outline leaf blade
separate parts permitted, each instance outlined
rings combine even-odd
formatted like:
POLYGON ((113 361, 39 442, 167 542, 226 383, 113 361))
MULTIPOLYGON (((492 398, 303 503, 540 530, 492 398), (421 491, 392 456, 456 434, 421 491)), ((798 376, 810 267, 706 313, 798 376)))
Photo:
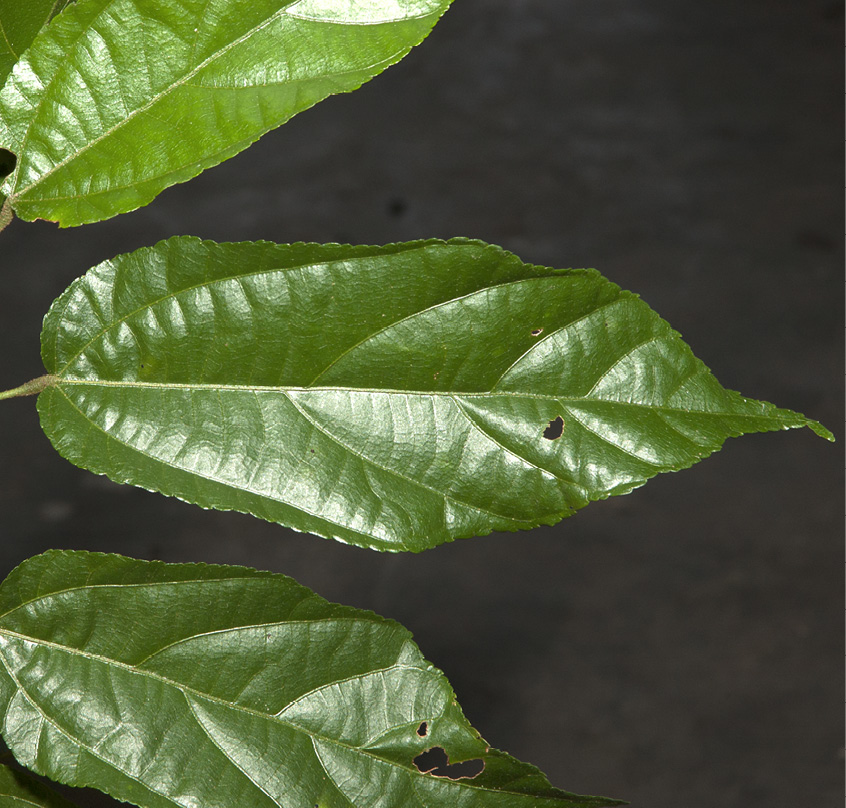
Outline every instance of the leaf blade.
POLYGON ((73 6, 34 43, 0 97, 0 146, 18 155, 18 167, 2 186, 20 219, 46 218, 70 226, 96 221, 148 204, 163 188, 187 180, 243 150, 262 135, 333 93, 351 91, 399 60, 424 39, 452 0, 386 0, 363 5, 350 0, 262 0, 248 3, 238 0, 88 0, 73 6))
POLYGON ((68 4, 71 0, 29 0, 25 3, 10 3, 0 7, 0 87, 2 87, 17 61, 30 45, 40 30, 68 4))
POLYGON ((73 804, 63 798, 59 794, 31 776, 23 772, 0 764, 0 808, 76 808, 73 804))
POLYGON ((728 436, 807 425, 827 437, 826 430, 803 416, 723 389, 673 330, 639 299, 589 270, 559 270, 530 266, 496 247, 468 240, 415 242, 381 248, 332 245, 215 244, 194 239, 176 239, 105 263, 71 286, 49 311, 42 336, 45 367, 60 380, 38 398, 44 431, 64 457, 95 472, 214 508, 242 510, 305 531, 379 549, 419 551, 456 538, 554 523, 596 499, 630 491, 660 472, 688 467, 719 448, 728 436), (543 433, 561 418, 561 436, 548 440, 543 433))
POLYGON ((494 806, 570 808, 619 804, 602 798, 582 797, 553 789, 538 770, 488 748, 454 704, 454 695, 443 675, 424 660, 405 629, 374 614, 330 604, 284 576, 233 567, 173 565, 85 553, 53 551, 25 562, 0 588, 0 661, 4 673, 0 685, 7 743, 24 764, 67 784, 92 786, 142 806, 202 805, 211 808, 238 805, 338 808, 373 806, 494 806), (454 760, 481 758, 487 768, 469 781, 441 780, 418 771, 412 761, 425 747, 443 745, 454 760), (417 731, 425 720, 425 738, 417 731))

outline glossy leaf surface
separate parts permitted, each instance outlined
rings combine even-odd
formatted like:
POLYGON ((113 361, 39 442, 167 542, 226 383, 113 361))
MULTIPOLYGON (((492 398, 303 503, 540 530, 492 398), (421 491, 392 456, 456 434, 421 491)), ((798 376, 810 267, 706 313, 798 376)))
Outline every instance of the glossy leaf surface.
POLYGON ((0 88, 4 84, 12 68, 42 28, 68 4, 69 0, 0 0, 0 88))
POLYGON ((76 808, 76 806, 63 798, 54 791, 32 777, 20 771, 12 769, 6 766, 0 765, 0 808, 76 808))
POLYGON ((266 132, 331 94, 353 90, 400 59, 426 36, 451 0, 78 0, 43 32, 20 61, 0 95, 0 146, 18 155, 17 168, 1 188, 18 216, 29 221, 40 217, 68 226, 101 220, 146 204, 167 186, 184 181, 238 153, 266 132))
POLYGON ((94 787, 145 808, 196 806, 204 808, 519 808, 572 808, 618 804, 601 798, 579 797, 553 788, 537 769, 489 748, 463 717, 446 678, 423 658, 406 629, 375 614, 329 603, 287 577, 239 567, 164 564, 96 554, 53 551, 23 563, 0 588, 0 702, 5 740, 21 763, 57 781, 94 787), (433 746, 444 749, 452 762, 479 760, 474 778, 455 780, 421 772, 414 760, 433 746))
MULTIPOLYGON (((39 31, 68 4, 68 0, 0 0, 0 89, 5 82, 14 65, 29 46, 39 31)), ((0 152, 0 181, 8 175, 14 166, 14 158, 7 154, 0 152)), ((6 205, 6 195, 0 192, 0 231, 7 225, 12 213, 6 205)))
POLYGON ((589 270, 557 270, 525 265, 515 255, 476 241, 421 242, 383 247, 209 243, 182 237, 106 262, 73 284, 48 312, 42 336, 44 365, 58 382, 38 397, 43 429, 63 456, 98 473, 209 507, 240 510, 302 530, 377 549, 418 551, 457 538, 554 523, 593 500, 630 491, 661 471, 680 470, 716 450, 729 435, 807 425, 824 435, 823 429, 803 416, 725 391, 677 335, 644 302, 589 270))

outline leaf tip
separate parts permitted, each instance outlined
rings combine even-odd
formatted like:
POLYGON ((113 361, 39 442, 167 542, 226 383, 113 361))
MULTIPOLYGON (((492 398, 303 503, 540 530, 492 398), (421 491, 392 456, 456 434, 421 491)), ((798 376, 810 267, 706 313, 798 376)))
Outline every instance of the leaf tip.
POLYGON ((837 442, 834 434, 820 423, 816 421, 808 420, 806 424, 816 435, 832 443, 837 442))

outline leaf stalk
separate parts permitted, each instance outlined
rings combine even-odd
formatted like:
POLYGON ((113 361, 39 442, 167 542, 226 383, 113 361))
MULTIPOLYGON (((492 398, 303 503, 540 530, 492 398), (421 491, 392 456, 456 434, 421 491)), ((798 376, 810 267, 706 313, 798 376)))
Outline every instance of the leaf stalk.
POLYGON ((0 400, 17 397, 29 396, 38 394, 47 388, 53 386, 59 381, 58 377, 52 374, 46 374, 30 381, 16 388, 0 392, 0 400))
POLYGON ((8 198, 6 198, 0 208, 0 232, 6 228, 12 221, 14 217, 14 213, 8 198))

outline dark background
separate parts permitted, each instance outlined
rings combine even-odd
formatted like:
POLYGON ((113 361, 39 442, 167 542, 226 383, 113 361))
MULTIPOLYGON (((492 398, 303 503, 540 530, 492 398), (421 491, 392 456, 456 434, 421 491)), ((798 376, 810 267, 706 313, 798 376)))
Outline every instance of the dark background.
MULTIPOLYGON (((643 298, 674 325, 725 385, 820 419, 841 436, 842 4, 824 0, 605 0, 457 0, 425 44, 353 95, 332 98, 283 127, 240 156, 189 183, 164 192, 150 207, 105 223, 61 232, 53 225, 15 222, 0 237, 4 295, 0 307, 0 390, 40 375, 39 336, 42 314, 71 280, 104 259, 179 233, 226 240, 391 242, 422 237, 464 235, 499 243, 528 261, 558 266, 593 266, 643 298)), ((211 512, 95 477, 62 461, 40 432, 32 398, 0 404, 0 573, 48 547, 114 551, 142 558, 244 564, 288 573, 330 599, 371 609, 407 624, 429 658, 448 673, 469 718, 492 744, 538 765, 563 789, 629 798, 636 808, 828 808, 842 801, 841 680, 841 450, 803 430, 730 440, 722 452, 681 474, 663 475, 632 495, 596 504, 556 527, 454 543, 418 556, 385 556, 303 535, 243 515, 211 512)), ((100 804, 96 797, 78 795, 82 805, 100 804)))

